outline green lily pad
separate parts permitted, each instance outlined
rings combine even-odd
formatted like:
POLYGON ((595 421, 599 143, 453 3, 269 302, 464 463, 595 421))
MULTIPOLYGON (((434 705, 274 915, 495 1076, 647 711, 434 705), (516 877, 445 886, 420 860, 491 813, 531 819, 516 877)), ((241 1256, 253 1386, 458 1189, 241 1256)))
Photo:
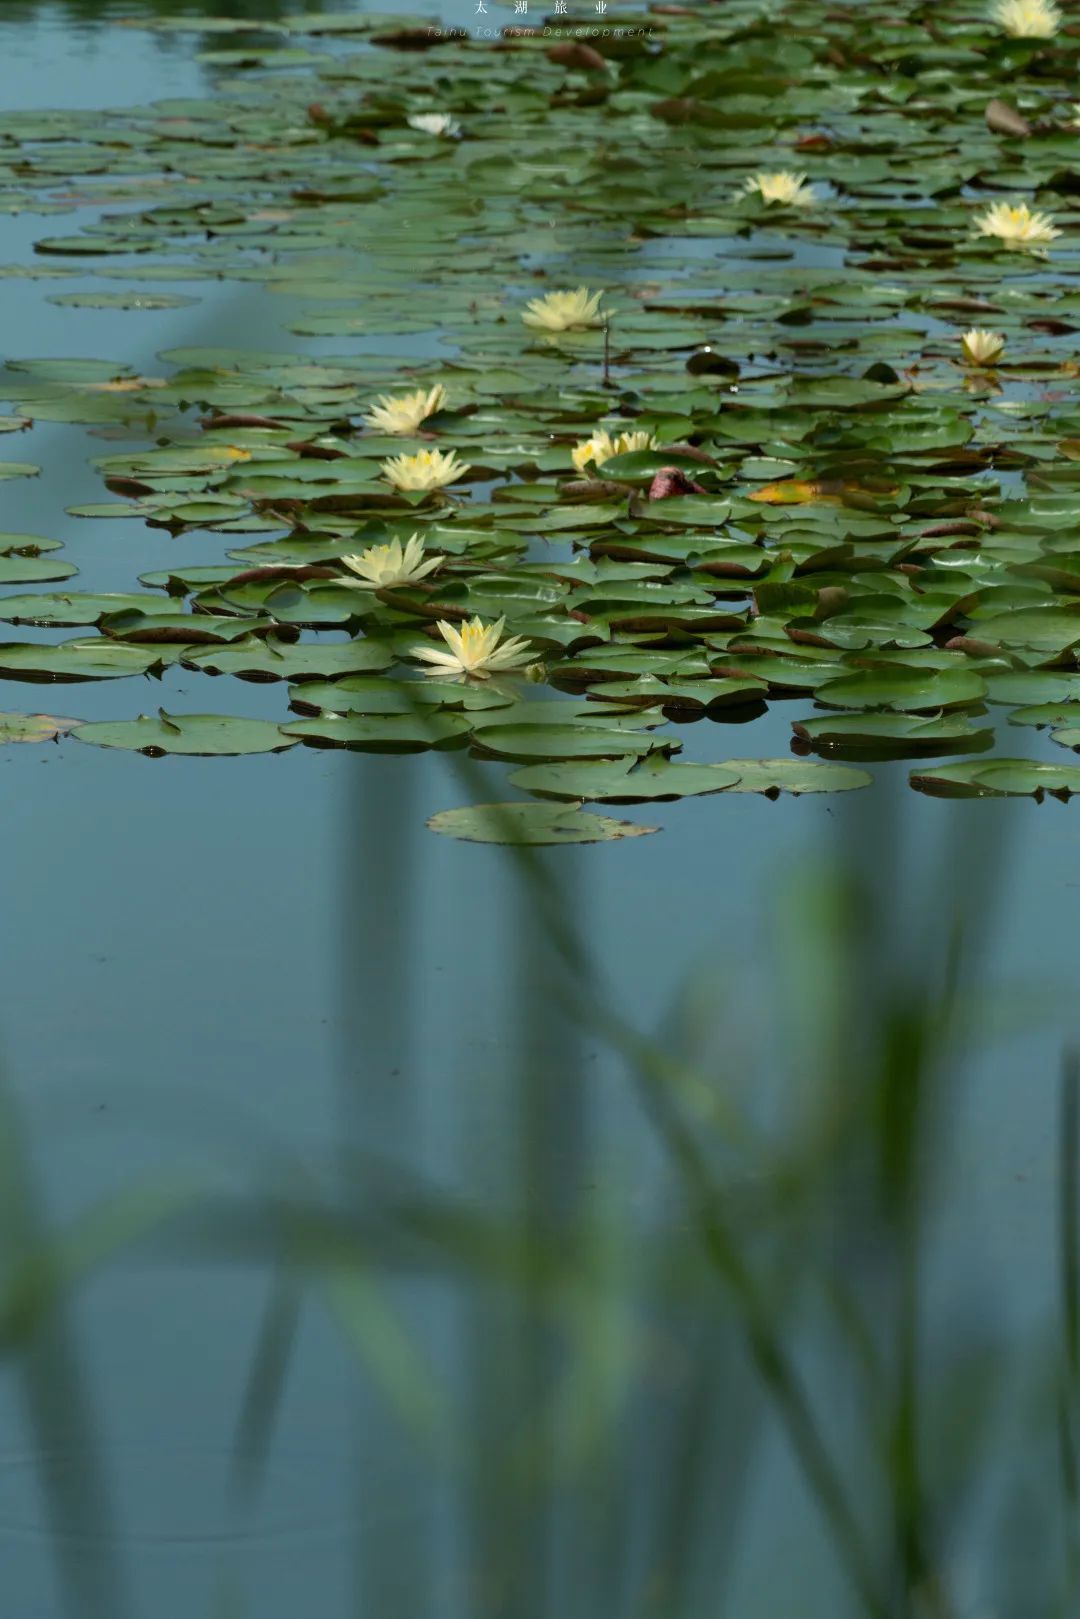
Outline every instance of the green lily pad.
POLYGON ((191 650, 184 655, 185 665, 219 675, 230 674, 253 680, 302 680, 384 670, 395 661, 393 654, 383 643, 365 639, 347 642, 280 642, 270 635, 265 638, 250 637, 227 646, 215 646, 191 650))
POLYGON ((652 754, 645 758, 630 757, 613 760, 586 760, 569 763, 530 766, 515 772, 509 777, 511 784, 546 798, 627 803, 669 800, 720 792, 734 785, 740 778, 735 770, 726 766, 671 762, 662 754, 652 754))
POLYGON ((352 713, 340 716, 324 714, 319 717, 292 722, 283 728, 289 737, 319 746, 349 748, 363 751, 402 753, 452 745, 468 733, 470 722, 465 714, 434 712, 420 715, 398 714, 365 715, 352 713))
POLYGON ((0 677, 45 682, 66 682, 109 679, 154 673, 179 656, 182 648, 133 645, 99 639, 87 638, 50 645, 42 643, 0 643, 0 677))
POLYGON ((961 714, 924 715, 886 711, 855 714, 842 713, 793 722, 793 731, 799 739, 819 751, 862 751, 888 757, 967 751, 992 745, 993 729, 973 725, 970 719, 961 714))
POLYGON ((527 802, 468 807, 439 812, 428 819, 427 826, 435 832, 466 841, 514 846, 594 843, 647 835, 660 829, 616 820, 569 807, 527 802))
POLYGON ((71 730, 80 722, 42 714, 0 713, 0 743, 37 743, 55 739, 71 730))
POLYGON ((555 725, 499 724, 496 719, 475 730, 473 738, 475 746, 491 756, 510 759, 566 759, 615 758, 628 754, 645 755, 660 746, 670 749, 681 746, 675 738, 667 739, 662 745, 651 733, 637 734, 622 727, 580 724, 555 725))
POLYGON ((777 759, 736 759, 723 761, 724 767, 737 773, 738 779, 728 790, 736 792, 758 792, 774 798, 782 792, 797 794, 853 790, 871 785, 872 777, 865 772, 843 764, 783 758, 777 759))
POLYGON ((73 292, 48 295, 47 301, 62 306, 115 310, 144 310, 149 311, 187 307, 199 302, 197 298, 183 295, 151 294, 135 290, 127 292, 73 292))
POLYGON ((70 627, 95 624, 107 614, 129 612, 145 615, 171 614, 172 602, 146 595, 124 594, 96 594, 80 592, 56 592, 48 594, 22 594, 0 597, 0 620, 15 623, 29 623, 70 627))
POLYGON ((72 734, 77 740, 97 746, 135 751, 154 756, 169 754, 200 756, 234 756, 279 752, 295 745, 295 739, 276 725, 263 720, 205 714, 170 715, 162 708, 156 716, 141 715, 133 721, 94 722, 77 725, 72 734))
POLYGON ((1047 794, 1064 799, 1080 791, 1080 767, 1050 764, 1031 760, 1003 758, 965 762, 936 767, 928 771, 911 774, 911 785, 919 791, 933 796, 970 798, 987 797, 1030 796, 1040 800, 1047 794))
POLYGON ((825 682, 814 689, 817 700, 827 705, 846 708, 885 708, 908 712, 932 712, 976 703, 986 695, 986 684, 979 674, 965 669, 928 670, 894 667, 863 670, 825 682))

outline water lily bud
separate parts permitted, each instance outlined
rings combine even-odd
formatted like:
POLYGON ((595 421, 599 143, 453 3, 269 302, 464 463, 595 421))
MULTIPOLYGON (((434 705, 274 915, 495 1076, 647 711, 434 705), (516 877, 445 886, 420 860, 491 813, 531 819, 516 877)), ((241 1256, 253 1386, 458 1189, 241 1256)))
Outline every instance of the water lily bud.
POLYGON ((973 366, 989 366, 995 363, 1005 348, 1005 339, 1003 335, 986 329, 971 328, 962 338, 961 342, 965 360, 973 366))

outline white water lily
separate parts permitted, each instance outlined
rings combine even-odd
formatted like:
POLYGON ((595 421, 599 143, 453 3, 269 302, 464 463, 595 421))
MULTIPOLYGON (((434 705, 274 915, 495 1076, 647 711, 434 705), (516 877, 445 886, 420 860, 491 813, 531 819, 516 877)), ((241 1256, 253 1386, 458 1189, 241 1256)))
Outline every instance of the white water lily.
POLYGON ((364 418, 368 425, 384 433, 398 435, 415 434, 426 419, 443 408, 446 401, 446 389, 441 385, 436 385, 429 390, 422 389, 400 396, 382 395, 364 418))
POLYGON ((436 625, 448 649, 420 646, 410 648, 410 655, 432 666, 425 673, 440 676, 488 678, 491 674, 521 667, 533 657, 527 638, 512 636, 504 639, 505 617, 487 626, 478 616, 458 627, 440 619, 436 625))
POLYGON ((1050 0, 1000 0, 991 10, 992 18, 1006 34, 1016 38, 1050 38, 1056 33, 1063 19, 1061 10, 1050 0))
POLYGON ((744 192, 758 194, 765 203, 799 207, 812 206, 819 200, 811 184, 807 184, 806 175, 787 171, 758 173, 744 182, 744 192))
POLYGON ((528 326, 551 332, 559 332, 576 328, 585 328, 601 323, 605 317, 599 306, 603 296, 602 292, 591 292, 584 286, 572 291, 555 291, 530 301, 522 315, 523 322, 528 326))
POLYGON ((423 450, 413 455, 403 454, 383 461, 381 465, 382 474, 396 489, 410 491, 429 491, 444 487, 462 477, 469 469, 468 465, 457 458, 455 451, 423 450))
POLYGON ((1062 234, 1054 225, 1051 215, 1032 209, 1025 203, 1014 205, 999 201, 990 206, 985 213, 974 220, 974 228, 978 234, 999 239, 1006 248, 1024 251, 1038 251, 1062 234))
POLYGON ((342 583, 361 589, 376 589, 419 582, 439 566, 443 559, 441 555, 425 558, 423 536, 418 532, 412 535, 403 547, 399 539, 395 539, 388 543, 367 548, 362 553, 343 556, 341 560, 358 577, 342 579, 342 583))
POLYGON ((614 437, 605 429, 596 429, 590 438, 577 444, 571 451, 571 458, 576 469, 582 473, 590 461, 597 468, 615 455, 654 448, 656 444, 655 436, 643 430, 625 432, 614 437))
POLYGON ((1005 347, 1005 335, 985 329, 972 328, 962 336, 961 341, 964 358, 971 364, 977 366, 987 366, 992 364, 999 358, 1005 347))
POLYGON ((441 137, 454 137, 460 133, 460 125, 453 116, 445 113, 417 113, 406 116, 408 126, 418 131, 441 137))

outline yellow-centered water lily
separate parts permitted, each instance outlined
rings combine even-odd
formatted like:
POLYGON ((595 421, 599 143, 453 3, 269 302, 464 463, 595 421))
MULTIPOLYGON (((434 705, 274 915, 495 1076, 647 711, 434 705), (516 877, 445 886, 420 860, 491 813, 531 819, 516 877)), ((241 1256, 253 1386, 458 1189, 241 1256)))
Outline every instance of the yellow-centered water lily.
POLYGON ((446 401, 446 391, 442 385, 436 385, 429 390, 422 389, 400 396, 382 395, 364 419, 369 426, 387 434, 408 435, 415 433, 427 418, 443 408, 446 401))
POLYGON ((455 451, 423 450, 411 455, 402 454, 381 462, 382 475, 397 489, 407 491, 429 491, 441 488, 461 478, 469 469, 468 465, 458 459, 455 451))
POLYGON ((991 366, 1001 355, 1005 346, 1005 336, 987 329, 972 328, 960 338, 964 357, 973 366, 991 366))
POLYGON ((587 328, 601 323, 605 317, 599 308, 603 292, 591 292, 583 286, 571 291, 555 291, 530 301, 522 315, 523 322, 530 327, 551 332, 559 332, 577 328, 587 328))
POLYGON ((421 132, 443 137, 452 137, 460 134, 460 125, 452 115, 443 113, 416 113, 407 116, 408 126, 421 132))
POLYGON ((1033 211, 1026 203, 1012 205, 1002 200, 991 205, 986 212, 974 219, 974 228, 978 234, 999 239, 1006 248, 1024 251, 1039 251, 1061 235, 1061 231, 1053 225, 1052 216, 1037 210, 1033 211))
POLYGON ((531 660, 532 654, 529 641, 522 637, 512 636, 504 639, 505 617, 486 626, 478 616, 458 628, 446 621, 437 621, 437 627, 446 645, 446 649, 418 645, 409 650, 412 656, 430 665, 425 673, 440 676, 488 678, 491 674, 519 668, 531 660))
POLYGON ((800 207, 813 206, 818 199, 812 185, 808 184, 805 175, 788 171, 760 172, 744 181, 744 192, 758 194, 765 203, 800 207))
POLYGON ((341 581, 356 588, 376 589, 419 582, 431 573, 443 560, 441 555, 425 558, 423 536, 418 532, 412 535, 403 547, 399 539, 395 539, 386 544, 371 546, 361 553, 345 555, 340 560, 358 577, 341 581))
POLYGON ((571 451, 571 457, 574 467, 582 473, 590 462, 597 468, 615 455, 654 448, 656 444, 655 436, 643 430, 624 432, 614 437, 605 429, 597 429, 590 438, 577 444, 571 451))
POLYGON ((1061 10, 1050 0, 1001 0, 992 8, 991 17, 1007 35, 1018 38, 1050 38, 1056 33, 1063 19, 1061 10))

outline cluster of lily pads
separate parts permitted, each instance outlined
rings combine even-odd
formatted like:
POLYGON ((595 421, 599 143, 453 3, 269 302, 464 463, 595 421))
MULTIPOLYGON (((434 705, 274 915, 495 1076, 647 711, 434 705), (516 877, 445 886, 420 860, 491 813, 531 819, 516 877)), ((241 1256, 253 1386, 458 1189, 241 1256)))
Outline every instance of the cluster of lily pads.
POLYGON ((379 14, 310 15, 262 24, 158 19, 156 28, 207 32, 216 95, 117 112, 11 114, 0 151, 0 207, 53 213, 99 201, 88 225, 38 240, 35 260, 0 275, 123 281, 126 290, 52 293, 66 305, 153 310, 182 300, 153 288, 230 279, 281 297, 285 326, 298 337, 342 339, 342 353, 173 348, 148 375, 118 363, 11 357, 0 376, 9 432, 36 420, 78 422, 113 445, 93 462, 112 498, 70 510, 169 531, 178 561, 121 596, 77 589, 53 542, 14 533, 0 538, 0 620, 53 628, 64 637, 0 643, 0 679, 73 682, 185 670, 286 684, 280 722, 167 712, 75 727, 79 740, 158 753, 245 753, 311 745, 376 750, 465 747, 513 766, 510 782, 536 800, 467 821, 468 835, 571 841, 619 828, 572 807, 736 791, 829 791, 868 784, 867 761, 911 758, 913 785, 930 793, 990 796, 1080 791, 1080 766, 994 755, 995 716, 1080 746, 1080 410, 1077 399, 1080 261, 1072 244, 1080 155, 1074 88, 1080 37, 1047 0, 1003 0, 990 14, 790 0, 771 15, 739 1, 692 10, 656 3, 632 33, 508 26, 498 44, 379 14), (781 701, 791 709, 791 756, 680 763, 685 722, 749 720, 781 701), (184 534, 220 535, 220 562, 185 566, 184 534))

